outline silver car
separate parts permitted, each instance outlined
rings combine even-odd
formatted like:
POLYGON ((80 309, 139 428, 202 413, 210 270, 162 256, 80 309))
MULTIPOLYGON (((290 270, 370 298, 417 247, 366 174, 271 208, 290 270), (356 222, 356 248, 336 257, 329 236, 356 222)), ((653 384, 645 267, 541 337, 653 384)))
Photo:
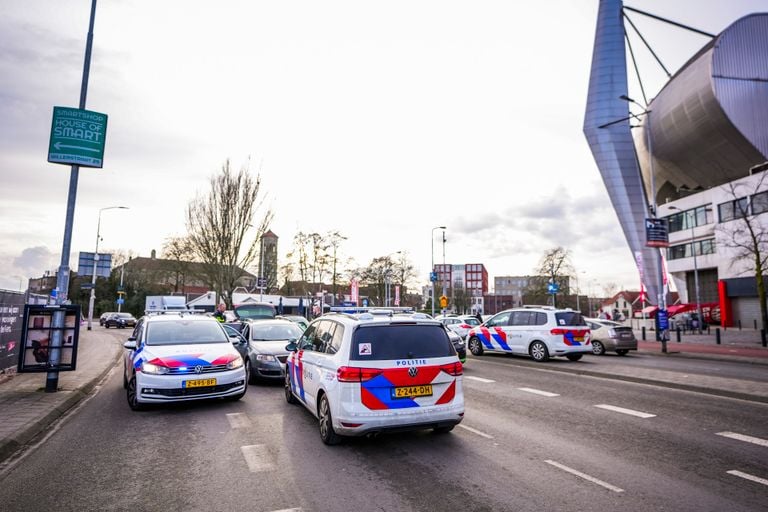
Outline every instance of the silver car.
POLYGON ((249 379, 249 383, 255 383, 260 380, 273 380, 283 382, 285 375, 285 363, 289 352, 285 347, 290 343, 294 342, 302 336, 304 330, 297 324, 287 319, 274 319, 272 320, 259 320, 246 323, 243 328, 242 335, 247 341, 247 350, 244 354, 246 369, 249 379))
POLYGON ((624 356, 631 350, 637 350, 638 347, 637 340, 631 327, 610 320, 590 318, 584 320, 586 320, 591 330, 592 336, 592 353, 596 355, 603 355, 607 351, 615 352, 619 355, 624 356))

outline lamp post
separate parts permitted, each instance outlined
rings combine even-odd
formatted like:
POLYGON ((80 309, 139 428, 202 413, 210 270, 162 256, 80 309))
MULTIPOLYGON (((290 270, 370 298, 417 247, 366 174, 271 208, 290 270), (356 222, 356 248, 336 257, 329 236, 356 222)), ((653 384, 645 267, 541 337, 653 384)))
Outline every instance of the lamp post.
POLYGON ((385 293, 384 306, 387 307, 390 305, 391 299, 391 272, 392 268, 390 264, 392 259, 390 259, 393 255, 397 255, 402 253, 402 251, 396 251, 386 256, 386 261, 387 267, 386 267, 384 279, 385 279, 385 293))
POLYGON ((260 238, 260 274, 258 278, 258 283, 260 290, 260 302, 263 302, 263 295, 265 282, 266 280, 264 274, 264 253, 263 232, 260 238))
POLYGON ((112 206, 110 207, 101 208, 99 211, 97 226, 97 231, 96 244, 94 256, 93 275, 92 274, 91 289, 89 303, 89 310, 87 326, 87 330, 92 330, 92 321, 95 297, 95 288, 96 284, 97 268, 99 257, 98 252, 98 248, 100 236, 100 226, 101 212, 112 209, 128 209, 128 207, 122 206, 112 206))
MULTIPOLYGON (((691 231, 691 248, 694 266, 694 274, 695 296, 697 316, 697 329, 699 334, 702 334, 702 322, 703 320, 701 307, 700 292, 697 261, 697 252, 695 238, 695 228, 696 220, 695 210, 686 211, 686 218, 689 219, 691 231), (690 213, 690 218, 687 214, 690 213)), ((707 213, 713 210, 705 207, 705 224, 707 220, 707 213)), ((678 208, 670 205, 669 210, 683 211, 678 208)))
POLYGON ((446 229, 445 226, 439 226, 437 227, 433 227, 431 233, 431 267, 430 271, 431 293, 431 303, 432 315, 434 318, 435 312, 435 293, 434 286, 435 280, 432 279, 433 275, 436 277, 434 262, 434 231, 437 229, 446 229))

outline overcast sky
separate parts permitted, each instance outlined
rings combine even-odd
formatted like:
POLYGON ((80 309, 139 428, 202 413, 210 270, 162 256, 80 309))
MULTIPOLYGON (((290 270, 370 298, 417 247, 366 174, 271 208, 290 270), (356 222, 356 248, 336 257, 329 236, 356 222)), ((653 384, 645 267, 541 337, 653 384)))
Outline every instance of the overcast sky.
MULTIPOLYGON (((446 225, 445 262, 485 264, 490 276, 531 274, 544 251, 559 246, 570 249, 582 290, 598 293, 606 283, 637 290, 639 281, 633 260, 582 132, 598 0, 348 1, 100 0, 97 7, 87 109, 109 115, 104 169, 81 168, 73 228, 71 268, 77 271, 77 252, 95 250, 98 209, 119 205, 130 208, 102 212, 100 249, 122 249, 146 257, 168 237, 183 235, 187 202, 207 190, 209 179, 228 157, 236 168, 246 165, 261 175, 263 192, 275 215, 272 229, 279 237, 279 255, 286 254, 296 233, 338 231, 347 237, 342 254, 363 266, 373 258, 404 250, 426 284, 432 256, 432 227, 446 225)), ((1 0, 0 17, 0 288, 15 290, 28 279, 59 267, 71 167, 46 162, 53 106, 78 107, 90 0, 1 0)), ((635 0, 625 4, 717 34, 742 15, 768 10, 767 0, 635 0)), ((708 39, 629 13, 667 67, 674 71, 708 39)), ((666 79, 635 37, 646 89, 654 95, 666 79)), ((444 261, 440 230, 434 232, 434 262, 444 261)), ((629 95, 641 98, 632 76, 629 95)))

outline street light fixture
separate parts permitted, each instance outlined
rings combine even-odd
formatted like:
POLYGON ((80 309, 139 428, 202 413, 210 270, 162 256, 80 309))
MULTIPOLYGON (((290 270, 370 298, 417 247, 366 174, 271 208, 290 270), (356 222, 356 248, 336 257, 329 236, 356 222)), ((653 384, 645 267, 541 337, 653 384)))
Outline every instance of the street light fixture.
POLYGON ((89 304, 89 309, 87 326, 87 330, 92 330, 92 324, 93 312, 95 297, 95 291, 97 270, 98 260, 99 260, 98 249, 100 237, 100 225, 101 213, 106 210, 115 209, 128 209, 128 207, 122 206, 111 206, 111 207, 100 208, 98 217, 97 228, 96 246, 94 254, 94 261, 89 304))
MULTIPOLYGON (((697 329, 699 334, 702 334, 702 323, 703 319, 702 315, 697 261, 697 254, 694 228, 695 230, 695 209, 684 212, 689 219, 691 230, 691 248, 693 259, 694 269, 695 294, 697 317, 697 329), (690 218, 688 215, 690 212, 690 218)), ((669 206, 668 210, 675 210, 683 212, 680 208, 673 206, 669 206)), ((707 220, 707 213, 713 210, 709 208, 705 208, 705 224, 707 220)))
POLYGON ((441 229, 445 230, 447 228, 444 226, 438 226, 431 229, 431 267, 430 271, 431 291, 431 301, 432 315, 434 318, 435 312, 435 293, 434 286, 435 280, 432 279, 434 274, 435 278, 436 277, 434 261, 434 231, 437 229, 441 229))

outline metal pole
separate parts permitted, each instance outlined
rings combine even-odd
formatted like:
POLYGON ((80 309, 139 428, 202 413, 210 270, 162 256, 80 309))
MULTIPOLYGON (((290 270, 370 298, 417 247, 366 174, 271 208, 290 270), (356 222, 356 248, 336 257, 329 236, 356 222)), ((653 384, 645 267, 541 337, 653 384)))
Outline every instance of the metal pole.
MULTIPOLYGON (((442 241, 443 263, 443 271, 445 272, 446 263, 445 260, 445 244, 446 240, 445 235, 445 228, 443 228, 442 235, 442 241)), ((445 296, 446 292, 446 284, 445 277, 442 281, 442 292, 441 296, 445 296)), ((445 315, 445 309, 441 307, 441 313, 445 315)))
MULTIPOLYGON (((646 110, 646 133, 649 161, 649 167, 653 216, 654 218, 658 218, 655 184, 655 176, 653 164, 653 160, 651 132, 651 110, 646 110)), ((657 299, 657 307, 658 305, 657 316, 661 310, 666 310, 666 298, 664 290, 664 285, 663 258, 661 248, 658 249, 659 280, 658 284, 659 288, 657 299)), ((665 330, 659 328, 659 338, 662 344, 662 353, 667 353, 667 343, 665 330)))
POLYGON ((698 274, 696 248, 694 229, 694 215, 692 212, 691 219, 691 233, 692 239, 691 244, 693 256, 696 300, 697 318, 697 326, 698 334, 702 334, 702 317, 699 282, 698 274))
POLYGON ((106 209, 102 207, 99 211, 97 226, 97 232, 94 256, 93 275, 92 275, 90 296, 89 301, 89 305, 87 326, 87 330, 92 330, 92 321, 95 298, 95 291, 97 270, 98 258, 99 260, 98 250, 100 234, 100 223, 101 213, 106 209))
POLYGON ((260 302, 263 302, 263 296, 265 280, 264 271, 264 255, 263 234, 262 232, 260 243, 261 241, 260 248, 260 274, 259 278, 260 298, 260 302))
POLYGON ((434 231, 437 229, 445 229, 445 226, 439 226, 437 227, 433 227, 431 231, 431 268, 430 272, 431 292, 431 299, 432 317, 436 316, 435 315, 435 289, 434 282, 436 282, 432 280, 432 275, 435 271, 434 256, 434 231))
MULTIPOLYGON (((119 287, 121 292, 123 291, 123 286, 124 270, 125 262, 121 268, 120 283, 119 287)), ((118 298, 120 302, 118 302, 118 312, 121 312, 121 308, 123 297, 124 293, 118 293, 118 298)))
MULTIPOLYGON (((70 176, 64 235, 60 264, 57 274, 57 289, 56 304, 62 304, 68 301, 69 275, 70 275, 69 260, 70 251, 79 172, 79 165, 72 165, 70 176)), ((92 1, 84 62, 79 105, 79 109, 85 109, 86 103, 95 16, 96 0, 92 1)), ((60 358, 60 351, 62 344, 62 334, 65 321, 65 315, 63 311, 54 313, 52 321, 53 332, 49 362, 54 366, 58 365, 60 358)), ((56 392, 58 387, 58 371, 49 371, 46 375, 46 381, 45 392, 56 392)))

